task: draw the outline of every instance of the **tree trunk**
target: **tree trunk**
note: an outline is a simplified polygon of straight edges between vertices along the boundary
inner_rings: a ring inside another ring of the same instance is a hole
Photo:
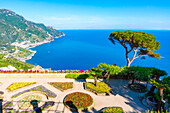
[[[156,87],[156,86],[151,85],[153,86],[151,87],[149,93],[148,91],[148,95],[153,96],[154,91]]]
[[[130,84],[134,84],[135,76],[134,78],[134,73],[130,74],[132,75],[132,83]]]
[[[156,75],[156,79],[159,80],[160,76],[161,75]]]
[[[129,61],[127,61],[127,67],[130,67],[131,62]]]
[[[156,86],[151,85],[153,86],[151,87],[149,92],[148,93],[149,95],[153,95],[154,91],[156,87]],[[156,79],[159,80],[160,76],[161,75],[156,75]]]
[[[127,51],[126,53],[126,57],[127,63],[127,67],[130,67],[131,62],[130,62]]]
[[[162,112],[161,111],[161,107],[163,96],[163,88],[158,88],[159,92],[159,100],[158,111]]]
[[[97,78],[95,75],[94,78],[95,86],[98,87]]]
[[[109,80],[110,75],[107,75],[105,82],[107,85]]]
[[[134,54],[131,60],[129,60],[128,53],[131,51],[128,52],[126,47],[126,57],[127,63],[127,67],[130,67],[131,64],[135,58],[135,57],[137,53],[137,48],[135,51],[133,48]]]

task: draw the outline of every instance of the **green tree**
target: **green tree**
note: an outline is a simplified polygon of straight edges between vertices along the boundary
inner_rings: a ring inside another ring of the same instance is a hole
[[[163,96],[163,90],[169,88],[170,88],[170,82],[163,80],[155,80],[151,79],[150,82],[152,84],[158,88],[159,93],[159,97],[158,110],[159,112],[161,109],[162,102]]]
[[[115,75],[119,73],[120,71],[120,67],[115,65],[116,64],[111,65],[104,63],[99,63],[101,64],[97,65],[98,68],[103,69],[104,73],[104,75],[106,78],[105,83],[108,83],[110,76],[111,75]]]
[[[102,75],[103,71],[102,69],[96,68],[91,68],[89,72],[89,74],[91,74],[94,78],[95,86],[98,87],[97,78]]]
[[[155,79],[158,80],[160,79],[160,76],[164,76],[168,74],[167,73],[166,71],[155,68],[154,69],[153,67],[152,72],[153,77],[155,75],[156,76]],[[156,86],[153,85],[150,89],[148,93],[149,95],[153,95],[154,91],[156,87]]]
[[[135,59],[142,56],[143,57],[147,56],[156,58],[161,59],[160,54],[152,52],[160,48],[160,43],[155,39],[154,35],[151,35],[151,34],[138,31],[133,31],[127,30],[129,31],[116,31],[111,33],[109,37],[109,39],[113,44],[118,43],[122,45],[126,51],[125,56],[126,56],[127,64],[128,68],[133,61]],[[132,50],[133,51],[133,55],[131,59],[129,58],[129,54],[132,54]]]

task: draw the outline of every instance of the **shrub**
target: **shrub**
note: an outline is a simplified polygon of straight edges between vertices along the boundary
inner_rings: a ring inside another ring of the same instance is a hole
[[[49,84],[58,89],[62,91],[73,88],[73,82],[49,82]]]
[[[94,82],[89,82],[85,83],[87,89],[89,89],[98,93],[109,93],[110,91],[110,89],[106,83],[102,82],[98,82],[98,87],[96,87]]]
[[[109,107],[105,109],[104,108],[103,113],[124,113],[123,109],[120,107]]]
[[[94,77],[88,74],[68,74],[64,77],[67,78],[80,79],[93,79]]]
[[[31,85],[31,84],[35,84],[37,82],[15,82],[13,83],[9,86],[7,88],[8,91],[13,91],[20,88]]]
[[[78,109],[86,108],[92,105],[93,104],[93,100],[91,96],[88,94],[83,93],[79,92],[75,92],[75,93],[68,94],[64,100],[64,104],[69,106],[69,107],[77,110]]]

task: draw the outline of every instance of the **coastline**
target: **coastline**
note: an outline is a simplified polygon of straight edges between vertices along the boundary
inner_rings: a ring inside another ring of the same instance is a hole
[[[57,36],[59,37],[54,37],[52,40],[48,41],[47,40],[45,41],[34,44],[31,44],[31,47],[29,47],[26,49],[32,52],[33,53],[26,58],[21,59],[17,59],[24,62],[26,62],[28,60],[32,59],[32,58],[36,53],[38,51],[34,51],[30,49],[40,45],[47,43],[49,43],[55,40],[53,39],[55,38],[59,38],[65,36],[64,32],[63,35]]]

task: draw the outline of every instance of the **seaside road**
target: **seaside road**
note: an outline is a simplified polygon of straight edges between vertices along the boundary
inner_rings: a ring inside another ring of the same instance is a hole
[[[42,85],[53,92],[57,94],[57,97],[51,100],[55,102],[55,105],[42,113],[55,113],[59,112],[64,113],[73,113],[63,105],[63,101],[66,95],[70,93],[78,91],[81,92],[87,93],[92,96],[92,97],[94,101],[94,108],[88,111],[89,112],[93,113],[97,113],[104,108],[107,107],[115,106],[122,107],[125,112],[129,113],[138,112],[142,112],[147,110],[147,108],[142,105],[139,100],[139,97],[145,94],[143,93],[137,93],[132,91],[127,88],[127,86],[130,81],[126,80],[122,80],[112,79],[109,80],[109,83],[112,88],[113,92],[113,95],[109,96],[98,96],[88,91],[84,90],[83,86],[83,82],[91,82],[95,81],[93,79],[79,80],[75,79],[55,78],[0,78],[0,83],[1,81],[2,85],[0,85],[0,90],[3,91],[4,91],[4,99],[9,101],[12,100],[10,97],[15,94],[21,91],[40,85]],[[59,90],[48,84],[48,82],[73,82],[73,89],[71,90],[65,91],[63,92]],[[13,83],[14,82],[37,82],[37,84],[35,84],[18,89],[12,92],[8,92],[6,89],[9,85]],[[103,80],[98,80],[99,82]]]

